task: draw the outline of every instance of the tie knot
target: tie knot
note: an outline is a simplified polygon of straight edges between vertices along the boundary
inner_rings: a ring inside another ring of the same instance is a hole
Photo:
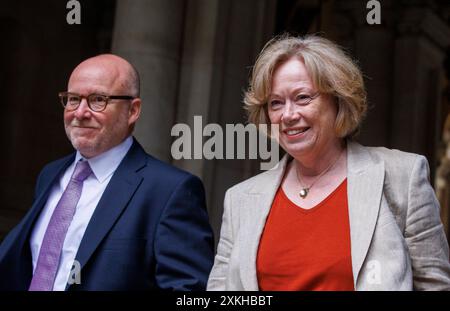
[[[76,165],[74,172],[72,176],[72,179],[82,182],[92,173],[92,171],[88,162],[89,161],[79,161]]]

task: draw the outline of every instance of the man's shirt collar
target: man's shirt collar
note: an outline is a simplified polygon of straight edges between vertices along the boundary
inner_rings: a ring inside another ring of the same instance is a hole
[[[133,138],[130,136],[122,142],[122,143],[95,157],[87,159],[95,177],[101,184],[116,170],[120,163],[127,153],[133,143]],[[75,163],[76,163],[81,159],[86,160],[80,153],[79,151],[76,152]]]

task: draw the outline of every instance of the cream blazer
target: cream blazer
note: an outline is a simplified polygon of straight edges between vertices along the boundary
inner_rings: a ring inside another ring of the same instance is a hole
[[[347,190],[350,227],[352,268],[355,290],[450,290],[450,270],[448,245],[440,218],[439,205],[429,181],[429,168],[426,158],[419,155],[378,147],[368,147],[349,141],[347,153]],[[261,235],[275,195],[286,169],[288,158],[287,154],[274,169],[260,174],[234,186],[226,192],[220,238],[214,263],[207,286],[207,290],[259,290],[256,271],[256,256]]]

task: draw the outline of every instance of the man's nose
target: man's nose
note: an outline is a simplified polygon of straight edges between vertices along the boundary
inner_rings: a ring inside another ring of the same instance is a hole
[[[90,109],[86,98],[82,98],[80,103],[76,110],[75,111],[75,116],[77,119],[81,119],[88,118],[91,116],[91,109]]]

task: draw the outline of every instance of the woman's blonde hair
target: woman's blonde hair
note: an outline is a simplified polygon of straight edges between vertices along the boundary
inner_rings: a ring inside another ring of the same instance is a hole
[[[357,132],[367,109],[366,96],[362,74],[360,70],[353,60],[336,44],[329,40],[315,35],[308,35],[304,37],[294,37],[285,35],[271,39],[261,52],[253,68],[250,85],[244,96],[245,107],[248,112],[248,121],[256,125],[263,124],[270,124],[267,107],[267,102],[271,93],[272,77],[275,70],[279,65],[293,57],[297,57],[304,62],[305,67],[314,85],[320,93],[329,94],[335,98],[338,109],[335,125],[336,136],[343,138],[352,138]]]

